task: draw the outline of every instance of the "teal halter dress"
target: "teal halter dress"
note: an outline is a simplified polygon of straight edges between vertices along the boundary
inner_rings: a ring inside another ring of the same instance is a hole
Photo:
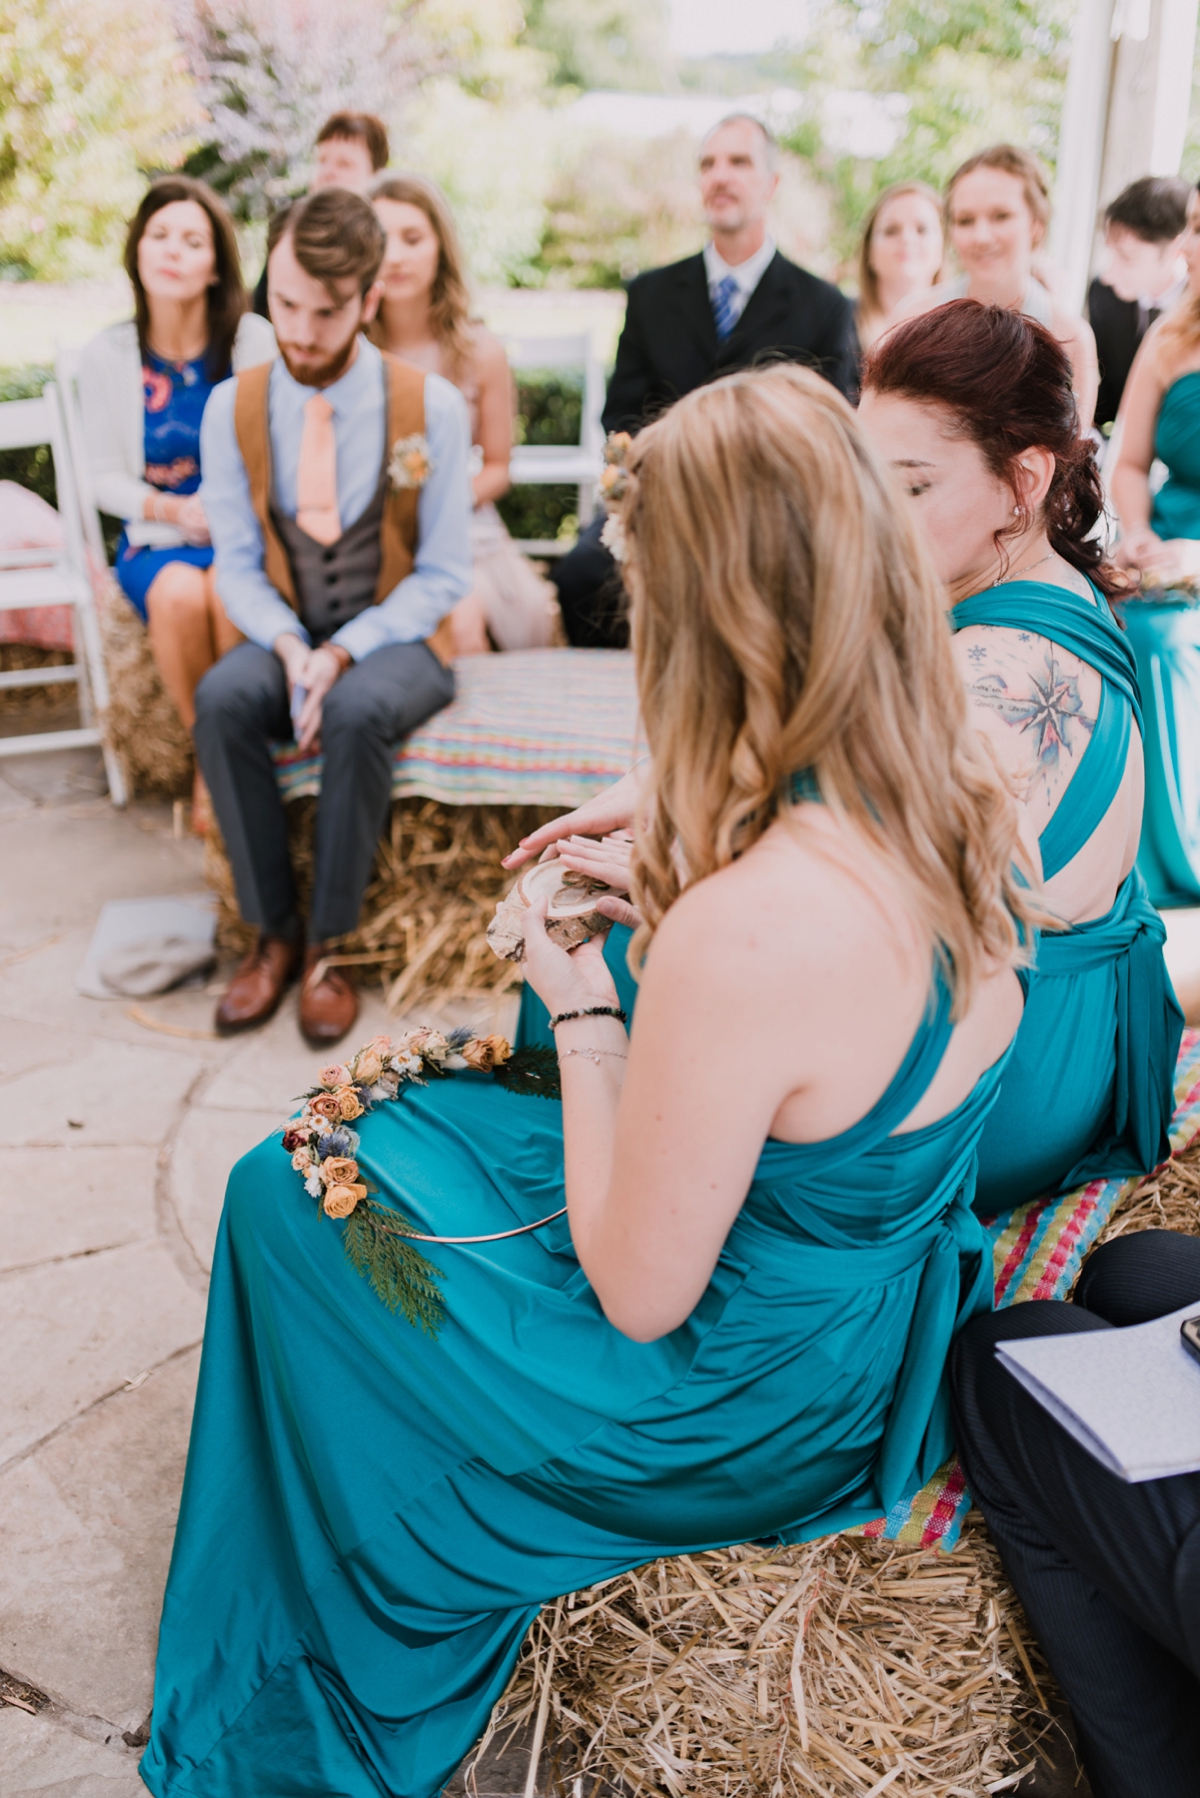
[[[1200,904],[1200,613],[1193,595],[1169,594],[1156,601],[1131,600],[1121,608],[1136,662],[1146,715],[1144,738],[1146,776],[1145,805],[1138,861],[1154,903],[1165,907]],[[1155,454],[1169,469],[1169,478],[1155,497],[1150,524],[1159,537],[1200,539],[1200,370],[1177,379],[1164,396],[1156,426]]]
[[[234,1167],[219,1231],[187,1474],[161,1626],[151,1739],[140,1772],[156,1798],[433,1798],[482,1731],[541,1605],[660,1555],[764,1538],[798,1542],[876,1517],[933,1473],[951,1448],[943,1362],[956,1329],[992,1303],[990,1246],[971,1208],[977,1143],[1001,1076],[1003,1057],[954,1111],[929,1127],[893,1135],[929,1086],[952,1032],[947,993],[941,983],[886,1094],[847,1132],[800,1147],[769,1139],[707,1289],[689,1320],[661,1341],[638,1345],[609,1325],[573,1253],[565,1219],[509,1241],[428,1250],[443,1272],[447,1320],[434,1341],[388,1312],[347,1262],[336,1226],[306,1196],[276,1136]],[[380,1107],[365,1119],[359,1160],[377,1186],[424,1232],[473,1235],[527,1224],[563,1204],[561,1108],[468,1073]]]
[[[1169,1154],[1167,1130],[1173,1107],[1173,1077],[1183,1023],[1162,955],[1165,931],[1136,866],[1119,889],[1109,913],[1062,933],[1043,933],[1039,942],[1036,974],[997,1102],[981,1138],[976,1208],[989,1216],[1045,1192],[1066,1190],[1094,1177],[1146,1172]],[[1104,817],[1122,781],[1133,723],[1142,732],[1142,712],[1133,654],[1101,594],[1094,605],[1067,589],[1038,582],[1015,580],[964,600],[949,613],[953,630],[984,624],[1034,632],[1069,649],[1101,674],[1100,712],[1082,759],[1039,841],[1046,880],[1060,871],[1082,848]]]

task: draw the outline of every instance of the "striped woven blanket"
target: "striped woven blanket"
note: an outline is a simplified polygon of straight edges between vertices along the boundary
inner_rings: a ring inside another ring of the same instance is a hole
[[[548,649],[464,657],[455,662],[456,697],[395,749],[392,797],[419,795],[450,804],[543,804],[572,809],[620,777],[644,750],[639,730],[632,656],[618,651]],[[275,750],[278,785],[286,800],[320,792],[322,758],[301,757],[294,743]]]
[[[988,1228],[993,1240],[996,1308],[1034,1299],[1066,1299],[1085,1253],[1094,1243],[1119,1203],[1138,1186],[1138,1177],[1122,1179],[1098,1179],[1057,1198],[1040,1198],[1003,1213]],[[914,1546],[954,1548],[971,1501],[960,1464],[954,1460],[911,1497],[901,1501],[888,1516],[866,1526],[861,1533]],[[1200,1030],[1189,1029],[1184,1032],[1177,1064],[1175,1088],[1176,1107],[1170,1129],[1171,1153],[1176,1154],[1193,1142],[1200,1131]]]

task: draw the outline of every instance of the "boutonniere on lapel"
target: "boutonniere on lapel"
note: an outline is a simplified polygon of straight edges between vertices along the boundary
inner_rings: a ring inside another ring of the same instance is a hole
[[[416,433],[396,441],[392,447],[388,464],[388,480],[393,489],[402,491],[420,489],[425,485],[434,470],[434,466],[427,438],[422,434]]]

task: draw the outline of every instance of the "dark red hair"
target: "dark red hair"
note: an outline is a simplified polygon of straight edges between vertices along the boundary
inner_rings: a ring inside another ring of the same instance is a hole
[[[1052,452],[1057,466],[1043,506],[1048,538],[1054,550],[1111,598],[1125,593],[1126,582],[1105,560],[1101,544],[1089,535],[1103,512],[1103,494],[1092,441],[1081,433],[1070,362],[1060,343],[1045,329],[1020,313],[962,298],[944,304],[886,333],[865,361],[861,391],[894,394],[944,410],[955,432],[978,446],[993,473],[1010,486],[1019,503],[1015,468],[1022,453],[1037,447]],[[1004,555],[1003,538],[1029,527],[1024,514],[997,535],[997,549]]]

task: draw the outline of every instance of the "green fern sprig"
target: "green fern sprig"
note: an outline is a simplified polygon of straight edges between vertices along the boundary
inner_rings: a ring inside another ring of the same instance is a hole
[[[430,1337],[436,1339],[445,1316],[439,1282],[441,1274],[403,1233],[408,1222],[399,1212],[368,1199],[362,1199],[344,1222],[344,1249],[351,1263],[392,1313],[400,1311],[408,1322],[422,1329]]]

